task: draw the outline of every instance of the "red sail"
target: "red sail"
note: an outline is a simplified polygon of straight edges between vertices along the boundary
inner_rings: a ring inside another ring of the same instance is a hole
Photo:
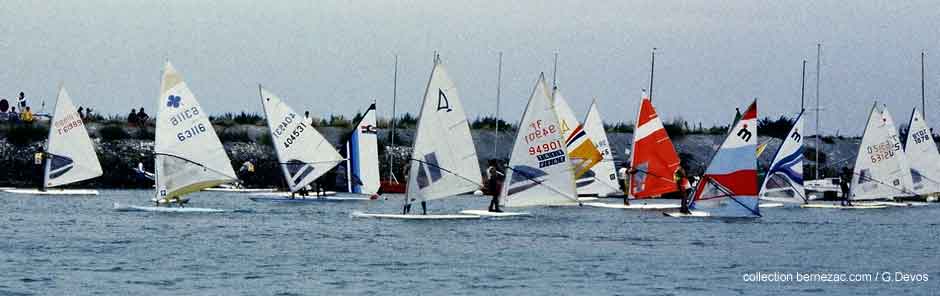
[[[651,198],[660,196],[664,194],[680,191],[674,179],[675,173],[680,167],[680,161],[673,145],[649,98],[644,95],[638,115],[634,136],[631,166],[635,170],[630,179],[629,193],[636,198]],[[681,190],[690,188],[687,178],[681,182]]]

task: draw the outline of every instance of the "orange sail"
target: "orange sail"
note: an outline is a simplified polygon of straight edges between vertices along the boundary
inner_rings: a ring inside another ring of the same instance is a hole
[[[634,172],[630,178],[629,194],[637,198],[651,198],[660,196],[664,194],[679,191],[680,189],[674,179],[676,172],[680,167],[680,162],[672,142],[669,137],[649,98],[644,94],[641,104],[634,133],[633,147],[631,163]],[[684,178],[681,183],[681,191],[690,188],[688,180]]]

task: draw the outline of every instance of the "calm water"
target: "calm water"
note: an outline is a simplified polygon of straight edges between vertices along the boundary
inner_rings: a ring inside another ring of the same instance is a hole
[[[151,191],[103,191],[101,196],[89,198],[24,197],[0,193],[0,295],[122,294],[127,295],[172,294],[228,295],[403,294],[514,295],[518,294],[653,295],[743,295],[766,294],[828,295],[935,295],[940,287],[940,204],[922,208],[856,211],[836,210],[764,209],[765,218],[750,221],[684,220],[664,218],[658,213],[586,208],[533,208],[534,218],[513,220],[447,221],[398,221],[349,218],[350,211],[399,212],[401,200],[303,205],[276,205],[250,202],[245,194],[195,193],[192,206],[246,210],[221,214],[173,214],[112,211],[113,202],[144,204]],[[801,273],[814,272],[863,273],[892,272],[928,273],[929,282],[804,283],[747,283],[741,278],[744,273],[761,272]],[[475,196],[432,203],[432,212],[452,212],[464,208],[484,208],[488,200]]]

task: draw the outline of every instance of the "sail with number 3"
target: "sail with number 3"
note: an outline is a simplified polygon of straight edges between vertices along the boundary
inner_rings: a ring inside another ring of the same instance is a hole
[[[887,109],[879,109],[876,102],[872,107],[867,125],[864,132],[857,156],[852,178],[850,198],[854,200],[866,200],[889,199],[914,195],[912,177],[908,160],[902,148],[893,119]]]
[[[913,190],[919,195],[935,195],[940,192],[940,154],[932,136],[932,132],[922,114],[916,107],[912,112],[907,137],[905,144],[905,152],[909,159],[916,160],[910,163],[913,185]]]
[[[423,202],[475,191],[481,187],[482,176],[468,122],[455,84],[448,75],[438,57],[435,57],[435,63],[428,82],[421,109],[410,164],[406,203]]]
[[[157,113],[155,135],[155,165],[156,199],[157,203],[165,203],[189,193],[237,180],[229,158],[212,126],[206,113],[174,67],[167,61],[164,70],[161,86],[161,92],[158,101],[159,108]]]
[[[577,204],[577,194],[575,190],[573,167],[568,156],[559,120],[542,74],[538,79],[528,102],[519,127],[506,174],[506,178],[501,195],[506,206],[513,207],[544,205],[564,205]]]
[[[696,188],[690,207],[692,209],[706,211],[709,216],[726,217],[751,217],[760,216],[758,205],[756,143],[758,139],[757,130],[757,109],[755,101],[735,124],[730,132],[713,157]]]
[[[768,170],[764,179],[760,194],[760,199],[791,203],[806,203],[808,200],[805,195],[803,175],[803,155],[804,151],[803,144],[803,111],[797,117],[790,131],[778,149]]]
[[[344,159],[326,139],[308,122],[304,122],[303,116],[299,115],[277,95],[259,86],[260,96],[277,157],[290,191],[295,192],[305,187],[344,160]]]

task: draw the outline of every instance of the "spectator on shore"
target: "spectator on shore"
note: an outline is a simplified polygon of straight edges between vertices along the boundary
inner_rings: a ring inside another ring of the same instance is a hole
[[[32,123],[34,119],[30,107],[26,106],[28,107],[25,107],[25,111],[20,114],[20,120],[25,123]]]
[[[77,111],[78,114],[80,119],[84,119],[85,115],[84,114],[84,107],[82,107],[80,106]]]
[[[12,106],[7,114],[7,118],[12,122],[16,122],[19,120],[19,116],[17,112],[16,113],[16,108],[14,105],[13,108]]]
[[[309,111],[305,111],[304,116],[304,120],[303,122],[312,125],[310,126],[314,126],[311,118],[309,114]]]
[[[146,126],[148,119],[149,121],[149,115],[144,111],[146,110],[142,107],[141,107],[138,112],[136,116],[136,118],[139,124],[139,126],[143,127]]]
[[[127,119],[127,123],[132,126],[136,125],[138,121],[136,109],[132,109],[130,113],[128,114]]]
[[[87,107],[85,109],[85,118],[83,118],[84,121],[89,122],[93,119],[92,114],[92,109]]]
[[[25,97],[25,96],[24,92],[20,92],[18,98],[18,103],[21,109],[21,110],[27,107],[27,100]]]

